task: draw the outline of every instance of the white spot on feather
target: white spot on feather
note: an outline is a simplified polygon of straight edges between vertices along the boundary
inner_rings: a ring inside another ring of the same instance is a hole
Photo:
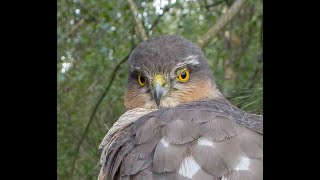
[[[226,179],[223,175],[221,179],[222,180],[227,180],[227,177]]]
[[[169,144],[163,137],[160,142],[161,142],[164,147],[166,148],[170,145]]]
[[[239,163],[236,167],[235,170],[248,170],[249,168],[250,163],[250,159],[246,158],[247,157],[242,157]]]
[[[190,157],[186,157],[183,161],[179,169],[179,174],[185,177],[192,178],[193,175],[197,173],[200,168],[200,167],[197,163],[192,156],[188,156]]]
[[[205,146],[209,146],[213,147],[213,146],[212,142],[207,139],[207,138],[202,137],[198,139],[198,145]]]

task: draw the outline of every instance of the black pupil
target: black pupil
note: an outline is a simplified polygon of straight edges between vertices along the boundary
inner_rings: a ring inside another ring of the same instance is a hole
[[[185,71],[181,72],[181,75],[180,75],[182,79],[185,79],[186,77],[187,76]]]
[[[145,82],[145,78],[142,76],[140,76],[140,82],[144,84]]]

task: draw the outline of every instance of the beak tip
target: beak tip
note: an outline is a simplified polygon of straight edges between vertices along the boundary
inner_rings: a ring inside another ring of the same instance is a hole
[[[157,107],[160,108],[160,104],[161,98],[163,94],[163,89],[157,85],[154,92],[154,97]]]
[[[158,108],[160,107],[160,104],[161,96],[159,97],[157,93],[155,97],[155,102]]]
[[[160,104],[160,102],[156,102],[157,108],[159,108]]]

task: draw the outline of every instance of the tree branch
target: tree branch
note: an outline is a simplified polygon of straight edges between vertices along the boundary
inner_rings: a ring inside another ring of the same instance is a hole
[[[108,85],[105,90],[100,97],[93,110],[90,117],[85,129],[85,130],[81,137],[79,143],[78,141],[77,147],[74,158],[72,162],[71,178],[73,176],[75,165],[75,163],[77,159],[80,149],[81,146],[86,136],[90,126],[93,121],[93,117],[94,117],[100,104],[107,94],[111,86],[112,85],[117,73],[119,70],[122,64],[128,59],[129,55],[127,55],[118,63],[112,73],[111,78]]]
[[[159,14],[149,30],[147,30],[148,36],[149,34],[149,33],[159,22],[161,18],[164,14],[170,10],[171,6],[169,5],[167,5],[163,10],[163,12],[160,16]]]
[[[224,2],[226,2],[226,0],[222,0],[220,1],[219,1],[210,5],[205,5],[206,9],[208,9],[209,11],[210,7],[212,7],[216,6]]]
[[[77,144],[76,150],[72,164],[71,177],[73,176],[75,167],[75,164],[79,154],[81,146],[89,130],[89,128],[92,123],[96,113],[102,101],[106,96],[109,91],[109,90],[113,83],[116,76],[116,75],[120,69],[121,65],[129,58],[130,53],[124,57],[116,66],[112,73],[111,78],[107,86],[95,105],[91,114],[89,120],[83,133],[78,143]],[[152,28],[148,30],[150,30],[157,25],[162,15],[170,9],[168,8],[169,9],[165,9],[163,14],[158,17],[152,25]],[[134,47],[134,42],[132,38],[132,50]],[[147,36],[145,35],[144,38],[147,39]],[[143,28],[144,35],[145,33],[144,29]],[[141,22],[140,20],[140,25],[142,25]],[[129,0],[127,1],[131,1],[133,0]]]
[[[142,23],[141,19],[138,16],[139,13],[136,5],[133,0],[128,0],[129,5],[132,12],[134,16],[136,24],[136,27],[137,35],[138,33],[142,41],[143,41],[147,40],[147,35]]]
[[[227,11],[227,12],[220,17],[214,25],[210,28],[208,32],[198,39],[197,43],[201,49],[202,48],[203,48],[209,44],[209,43],[227,23],[231,21],[239,11],[246,0],[236,0],[232,5]]]
[[[73,34],[77,29],[83,25],[85,20],[83,19],[81,19],[78,23],[73,26],[71,30],[67,33],[67,36],[69,36]]]

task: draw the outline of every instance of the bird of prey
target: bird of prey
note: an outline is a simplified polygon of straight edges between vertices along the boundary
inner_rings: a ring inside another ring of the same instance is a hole
[[[115,123],[104,138],[99,147],[102,151],[100,162],[101,168],[98,178],[99,180],[130,179],[155,179],[184,179],[205,180],[209,179],[234,180],[244,180],[263,179],[263,117],[243,111],[230,103],[218,89],[207,61],[201,49],[190,41],[178,35],[164,35],[154,37],[138,44],[129,57],[128,82],[124,98],[126,111]]]

